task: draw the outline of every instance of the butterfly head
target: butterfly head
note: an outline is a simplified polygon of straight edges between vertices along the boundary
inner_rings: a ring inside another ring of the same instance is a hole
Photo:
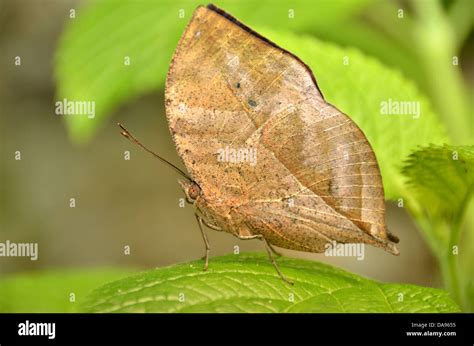
[[[178,180],[179,183],[183,189],[186,195],[187,202],[193,204],[200,195],[201,193],[201,189],[197,183],[183,180]]]

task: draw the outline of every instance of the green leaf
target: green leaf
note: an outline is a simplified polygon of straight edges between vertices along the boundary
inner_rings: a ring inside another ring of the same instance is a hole
[[[401,163],[416,147],[433,143],[442,143],[446,141],[445,131],[426,97],[419,91],[414,83],[404,77],[397,71],[386,66],[354,49],[346,49],[308,37],[303,37],[261,28],[260,32],[281,46],[295,54],[311,67],[320,88],[326,100],[351,117],[362,129],[375,151],[382,174],[386,199],[396,200],[411,193],[406,189],[401,172]],[[390,101],[419,102],[421,116],[417,117],[407,114],[387,115],[381,114],[382,102]]]
[[[243,254],[212,258],[208,272],[202,271],[203,261],[199,261],[151,270],[102,286],[91,293],[84,305],[86,311],[95,312],[456,312],[460,309],[449,297],[447,292],[437,289],[401,284],[385,284],[366,279],[318,262],[285,258],[279,258],[278,262],[283,273],[296,282],[292,287],[280,279],[266,256],[262,254]]]
[[[467,212],[469,205],[472,201],[474,186],[474,146],[445,146],[431,146],[420,149],[411,154],[405,164],[403,171],[420,207],[420,211],[416,215],[416,220],[422,231],[435,256],[438,258],[445,286],[466,311],[470,311],[474,305],[473,295],[471,295],[473,280],[473,263],[472,258],[474,231],[472,224],[472,213]],[[468,217],[464,216],[469,214],[470,218],[464,227],[467,233],[463,234],[463,220]]]
[[[79,306],[86,296],[92,289],[108,282],[116,280],[130,274],[130,270],[118,269],[94,269],[96,270],[60,271],[52,271],[16,274],[0,279],[0,312],[28,313],[45,312],[76,312]],[[75,302],[70,302],[70,295],[72,292],[75,296]]]
[[[474,190],[474,146],[431,146],[417,150],[410,155],[403,169],[403,174],[407,177],[409,184],[416,192],[416,196],[422,205],[426,206],[426,212],[430,213],[431,217],[438,217],[446,219],[452,222],[465,207]]]
[[[160,90],[163,86],[171,58],[180,37],[195,8],[204,2],[197,0],[156,0],[126,1],[104,0],[92,3],[78,10],[75,19],[71,19],[61,39],[56,55],[55,72],[57,83],[57,95],[59,100],[66,98],[70,100],[94,101],[96,117],[92,120],[84,116],[65,119],[71,138],[77,142],[84,142],[88,140],[111,112],[122,103],[145,93]],[[286,0],[241,1],[223,0],[215,3],[250,25],[265,24],[271,27],[301,31],[320,26],[335,25],[363,7],[370,1],[357,1],[347,0],[327,1],[316,11],[310,10],[314,4],[312,0],[302,0],[298,1]],[[289,18],[289,10],[294,10],[294,18]],[[125,57],[129,57],[130,65],[124,65]]]

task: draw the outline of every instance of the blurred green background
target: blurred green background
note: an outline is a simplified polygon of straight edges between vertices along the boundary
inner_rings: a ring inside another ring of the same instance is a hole
[[[115,122],[121,121],[143,142],[169,160],[182,166],[169,134],[164,112],[163,85],[170,59],[182,31],[199,1],[55,1],[2,0],[0,4],[0,38],[1,188],[0,241],[39,242],[39,259],[0,258],[0,275],[57,268],[88,267],[116,267],[151,268],[199,258],[205,251],[191,206],[179,207],[179,199],[184,197],[173,172],[137,149],[120,136]],[[333,1],[218,1],[214,2],[250,26],[313,38],[372,57],[414,83],[427,98],[453,144],[472,144],[472,90],[474,78],[474,58],[472,26],[472,1],[400,1]],[[321,254],[311,254],[282,250],[286,255],[328,262],[373,279],[440,287],[442,282],[435,259],[410,216],[394,202],[387,202],[387,227],[400,238],[400,258],[366,246],[366,260],[358,261],[354,258],[328,258]],[[97,102],[96,119],[67,123],[54,113],[54,102],[67,96],[71,99],[87,99],[92,94]],[[211,255],[231,254],[237,244],[242,251],[264,251],[259,241],[240,241],[230,235],[210,231]],[[336,75],[322,79],[326,85],[345,84],[344,76]],[[130,54],[132,63],[128,72],[123,72],[122,58]],[[131,150],[131,161],[122,159],[125,150]],[[21,150],[22,161],[14,161],[14,153]],[[69,198],[76,198],[76,208],[69,208]],[[94,63],[110,59],[110,67]],[[14,65],[16,55],[22,58],[21,66]],[[130,254],[124,254],[124,246],[130,246]],[[455,55],[460,65],[451,64]],[[289,9],[294,10],[294,18],[289,17]]]

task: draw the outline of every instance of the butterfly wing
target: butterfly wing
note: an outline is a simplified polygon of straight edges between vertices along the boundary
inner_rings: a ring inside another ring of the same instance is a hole
[[[347,116],[325,101],[309,68],[295,56],[275,45],[215,7],[199,7],[188,25],[175,53],[167,79],[166,100],[168,121],[177,149],[193,179],[199,184],[204,194],[218,200],[239,201],[231,213],[250,234],[261,233],[274,245],[305,251],[322,252],[327,241],[370,243],[394,253],[399,252],[387,239],[383,188],[380,173],[374,153],[363,133]],[[255,150],[257,157],[256,164],[219,162],[216,155],[225,148],[245,148]]]

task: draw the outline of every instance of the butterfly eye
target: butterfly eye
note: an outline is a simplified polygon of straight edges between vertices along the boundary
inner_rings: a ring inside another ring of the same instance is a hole
[[[199,195],[201,190],[199,186],[195,183],[193,183],[189,186],[188,191],[188,195],[191,200],[196,200]]]

